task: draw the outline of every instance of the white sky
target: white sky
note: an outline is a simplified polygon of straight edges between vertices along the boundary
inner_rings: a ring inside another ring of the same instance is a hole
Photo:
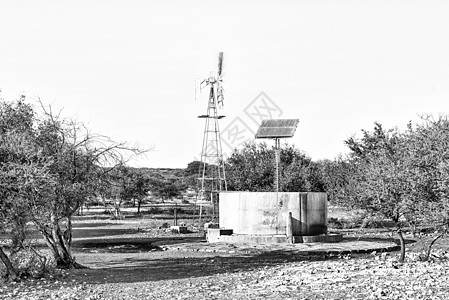
[[[184,167],[200,155],[204,122],[196,116],[206,112],[207,100],[205,92],[196,102],[194,95],[195,79],[203,79],[216,70],[218,53],[223,50],[225,58],[225,117],[220,125],[223,130],[238,118],[253,131],[258,127],[245,113],[245,109],[258,106],[256,97],[263,91],[280,110],[273,117],[301,119],[295,137],[289,141],[315,159],[332,158],[345,151],[343,141],[363,129],[371,129],[375,120],[388,127],[403,126],[410,120],[417,120],[420,113],[448,113],[449,81],[449,1],[381,1],[330,1],[133,1],[129,0],[65,1],[17,1],[1,0],[0,5],[0,86],[2,97],[11,100],[23,93],[31,97],[40,97],[43,101],[63,110],[63,114],[87,123],[91,129],[116,138],[156,149],[132,165],[152,167]]]

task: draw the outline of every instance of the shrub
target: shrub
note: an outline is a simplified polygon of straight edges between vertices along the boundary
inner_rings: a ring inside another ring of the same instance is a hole
[[[161,208],[157,207],[151,207],[148,211],[149,214],[162,214],[163,212],[163,210]]]
[[[170,215],[174,215],[175,209],[176,208],[169,208],[167,213]],[[182,213],[185,213],[185,210],[181,208],[178,207],[177,209],[177,213],[178,215]]]
[[[11,262],[17,272],[19,278],[25,278],[29,277],[36,278],[41,278],[54,273],[55,267],[56,266],[53,257],[48,257],[44,254],[40,253],[31,247],[27,247],[16,252],[10,255]],[[0,263],[0,276],[4,277],[6,273],[6,269],[3,263]]]

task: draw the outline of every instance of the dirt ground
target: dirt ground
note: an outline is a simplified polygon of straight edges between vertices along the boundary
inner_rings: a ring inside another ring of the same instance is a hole
[[[204,243],[204,238],[197,234],[177,235],[158,228],[153,220],[110,221],[106,220],[78,220],[75,224],[75,239],[73,252],[78,262],[89,268],[70,271],[60,271],[49,277],[37,280],[30,279],[17,283],[11,283],[0,286],[0,299],[447,299],[449,295],[449,239],[440,240],[437,244],[431,262],[420,262],[418,256],[428,241],[424,239],[408,245],[407,262],[403,265],[396,264],[397,252],[350,255],[335,255],[303,253],[293,253],[289,251],[262,251],[244,254],[237,252],[161,251],[160,245],[182,243]],[[365,236],[390,237],[387,233],[365,232]],[[361,235],[359,231],[348,235]]]

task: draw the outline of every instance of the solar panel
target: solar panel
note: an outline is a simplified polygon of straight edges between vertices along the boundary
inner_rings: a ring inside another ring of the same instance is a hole
[[[264,138],[284,138],[293,137],[294,134],[298,125],[299,121],[298,119],[271,119],[269,120],[263,120],[255,136],[257,139]]]

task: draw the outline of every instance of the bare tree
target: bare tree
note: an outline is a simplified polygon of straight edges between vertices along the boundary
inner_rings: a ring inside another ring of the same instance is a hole
[[[37,195],[33,202],[31,217],[52,252],[58,267],[64,268],[81,267],[74,259],[71,252],[72,234],[72,217],[88,198],[94,196],[99,188],[99,184],[111,171],[127,162],[132,156],[146,152],[135,147],[131,147],[125,143],[118,143],[103,135],[93,134],[81,123],[71,120],[61,118],[59,114],[54,114],[50,107],[45,107],[41,104],[43,115],[42,120],[37,127],[35,142],[41,150],[42,156],[51,158],[52,163],[49,167],[49,171],[54,181],[48,193]]]

